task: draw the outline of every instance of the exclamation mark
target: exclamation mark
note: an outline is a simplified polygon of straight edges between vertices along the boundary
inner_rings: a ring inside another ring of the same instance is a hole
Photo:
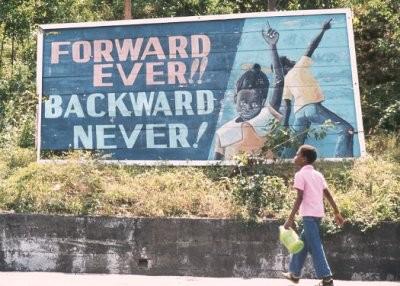
[[[197,57],[192,63],[191,68],[191,72],[190,76],[189,83],[193,83],[193,78],[195,74],[196,73],[200,63],[200,61]]]
[[[196,143],[193,144],[194,149],[195,148],[198,148],[198,143],[200,139],[205,132],[207,128],[208,124],[207,122],[202,122],[199,128],[199,129],[197,137]]]
[[[202,79],[203,75],[208,63],[208,59],[207,57],[203,57],[201,61],[200,67],[199,74],[198,84],[201,84],[202,83]]]

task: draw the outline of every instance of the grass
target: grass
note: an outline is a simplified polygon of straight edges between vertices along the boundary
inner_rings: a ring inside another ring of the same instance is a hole
[[[294,200],[295,193],[291,187],[294,170],[292,164],[256,165],[249,164],[239,167],[160,167],[126,166],[102,164],[84,153],[78,152],[68,155],[63,164],[48,163],[44,164],[35,163],[35,150],[23,148],[2,148],[0,152],[0,212],[84,215],[142,216],[153,217],[193,217],[261,219],[266,218],[284,219],[288,215]],[[373,227],[384,221],[400,221],[400,154],[397,136],[383,138],[379,137],[370,139],[368,145],[370,155],[364,158],[345,162],[317,162],[316,167],[324,173],[343,214],[348,221],[365,229]],[[328,231],[336,231],[329,211],[324,225]],[[78,163],[77,158],[86,158],[85,162]]]

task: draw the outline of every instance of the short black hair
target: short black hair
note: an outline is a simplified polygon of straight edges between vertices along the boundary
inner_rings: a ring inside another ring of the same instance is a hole
[[[281,56],[279,57],[282,67],[293,68],[295,64],[295,61],[290,60],[288,57],[284,56]]]
[[[258,91],[258,92],[262,97],[264,101],[268,96],[269,82],[268,78],[265,73],[261,70],[261,66],[257,63],[255,63],[250,70],[246,71],[239,79],[236,84],[236,89],[235,98],[240,91],[244,89],[252,89]]]
[[[314,163],[317,158],[317,152],[316,148],[310,145],[301,145],[299,149],[301,155],[306,158],[308,164],[310,164]]]

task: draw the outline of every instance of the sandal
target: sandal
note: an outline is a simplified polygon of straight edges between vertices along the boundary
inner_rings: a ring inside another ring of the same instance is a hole
[[[317,286],[334,286],[333,280],[330,276],[329,278],[325,278],[316,285]]]
[[[283,275],[283,277],[287,279],[296,284],[299,283],[300,278],[295,276],[290,272],[285,272],[281,274]]]

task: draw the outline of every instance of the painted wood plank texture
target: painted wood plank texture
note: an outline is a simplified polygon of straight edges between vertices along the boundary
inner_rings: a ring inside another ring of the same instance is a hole
[[[108,159],[129,160],[208,161],[213,162],[219,150],[238,149],[229,155],[227,151],[220,159],[232,161],[232,154],[238,153],[246,142],[243,126],[249,123],[256,137],[262,139],[268,132],[269,119],[284,117],[287,109],[283,103],[276,109],[277,117],[269,110],[268,103],[279,88],[275,81],[276,71],[271,47],[262,36],[270,27],[279,33],[277,48],[279,55],[299,62],[325,21],[332,19],[330,29],[326,30],[312,57],[312,64],[306,67],[296,66],[291,70],[299,74],[310,73],[314,81],[290,85],[293,90],[319,90],[323,98],[322,105],[337,122],[322,140],[306,139],[307,143],[315,144],[323,158],[347,157],[336,152],[343,134],[345,123],[351,128],[351,157],[358,157],[364,153],[364,143],[359,100],[350,14],[349,10],[322,10],[264,14],[254,14],[177,19],[158,19],[153,22],[144,21],[58,25],[44,25],[39,36],[38,63],[38,93],[42,97],[39,125],[39,158],[41,150],[93,149],[109,153]],[[241,79],[246,89],[263,96],[264,100],[259,112],[249,120],[242,120],[239,105],[243,98],[237,95],[242,88],[237,84]],[[245,77],[255,64],[260,66],[264,80],[256,86]],[[295,129],[300,116],[296,109],[302,110],[304,105],[293,98],[289,125]],[[320,123],[308,122],[317,128]],[[256,145],[249,151],[257,151]],[[229,145],[220,146],[221,141]],[[290,81],[285,77],[286,86]]]

